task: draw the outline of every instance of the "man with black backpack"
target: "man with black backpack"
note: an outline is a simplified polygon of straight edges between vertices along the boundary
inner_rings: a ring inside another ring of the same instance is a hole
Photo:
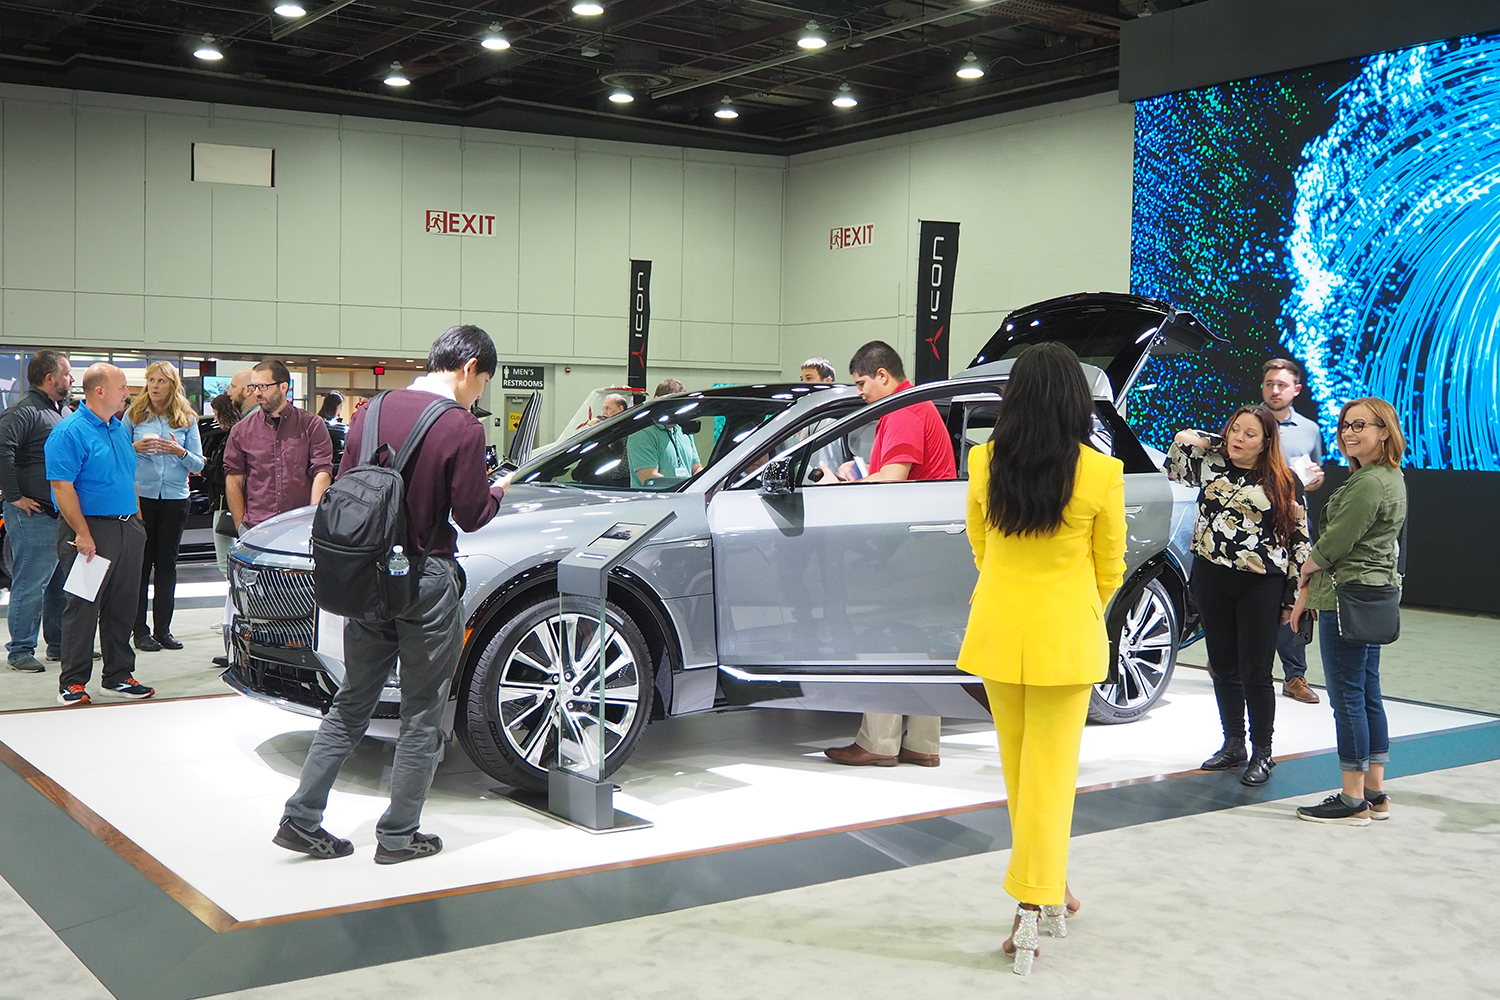
[[[392,770],[390,806],[376,825],[376,863],[392,864],[436,854],[443,847],[439,837],[418,832],[421,811],[442,752],[441,721],[465,637],[456,538],[449,516],[465,531],[477,530],[497,514],[505,483],[490,486],[486,471],[484,430],[470,411],[496,370],[497,354],[491,338],[476,326],[451,327],[431,346],[426,373],[406,389],[383,393],[353,416],[337,481],[321,498],[313,529],[315,580],[321,607],[345,615],[344,650],[345,678],[308,751],[297,792],[288,800],[274,844],[318,858],[348,857],[354,846],[320,827],[329,793],[340,769],[364,734],[399,654],[402,722]]]

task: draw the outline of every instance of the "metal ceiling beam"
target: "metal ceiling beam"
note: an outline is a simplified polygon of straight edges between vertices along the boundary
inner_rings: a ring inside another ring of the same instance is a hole
[[[709,86],[811,57],[824,51],[820,49],[799,50],[730,71],[703,77],[697,80],[667,87],[652,92],[651,97],[658,100],[704,86]],[[940,21],[1011,2],[1011,0],[979,0],[962,7],[947,8],[939,12],[911,19],[855,35],[845,42],[847,47]]]
[[[272,34],[272,41],[278,41],[309,25],[318,21],[356,2],[356,0],[334,0],[326,6],[316,11],[291,21],[286,25]]]

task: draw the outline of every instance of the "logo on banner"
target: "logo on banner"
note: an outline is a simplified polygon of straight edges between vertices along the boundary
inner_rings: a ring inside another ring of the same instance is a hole
[[[642,392],[647,391],[646,384],[647,349],[649,337],[650,307],[650,287],[651,261],[632,260],[630,270],[629,330],[627,360],[627,387]]]
[[[959,223],[931,222],[923,220],[920,227],[917,299],[916,333],[919,346],[916,357],[915,380],[918,384],[945,379],[948,374],[948,327],[951,323],[951,312],[958,247]]]
[[[455,212],[439,210],[427,210],[425,214],[425,232],[431,234],[464,236],[495,237],[494,224],[496,216],[488,214]]]
[[[851,227],[841,227],[830,229],[829,250],[838,250],[871,245],[873,241],[873,223]]]

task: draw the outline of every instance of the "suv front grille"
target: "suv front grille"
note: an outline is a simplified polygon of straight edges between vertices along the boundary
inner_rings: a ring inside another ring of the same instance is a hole
[[[234,636],[230,674],[245,689],[300,705],[315,708],[324,713],[330,708],[337,689],[332,679],[323,671],[314,667],[258,655],[253,652],[242,636]]]
[[[292,621],[302,619],[312,620],[316,614],[313,571],[255,566],[234,557],[231,562],[231,592],[235,609],[244,618],[260,620]]]

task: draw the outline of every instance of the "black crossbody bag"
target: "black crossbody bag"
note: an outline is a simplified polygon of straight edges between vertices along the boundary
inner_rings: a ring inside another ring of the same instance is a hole
[[[1400,636],[1400,586],[1390,585],[1339,584],[1335,578],[1339,635],[1350,642],[1383,645],[1395,642]],[[1398,540],[1397,573],[1405,576],[1408,518],[1403,523]]]

